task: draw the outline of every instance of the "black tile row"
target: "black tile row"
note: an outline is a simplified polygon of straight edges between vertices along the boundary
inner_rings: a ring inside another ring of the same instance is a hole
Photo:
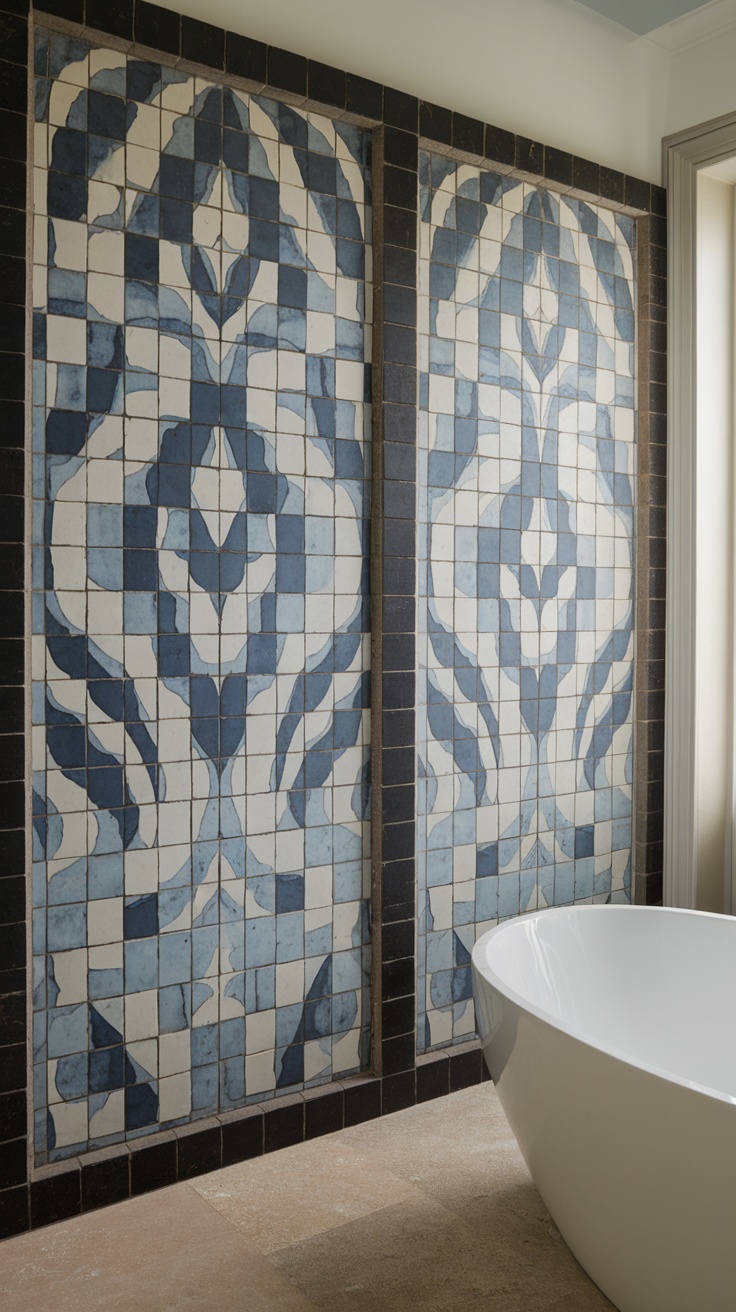
[[[391,1105],[403,1096],[401,1080],[412,1079],[416,1059],[415,938],[415,784],[414,707],[416,699],[415,665],[417,364],[416,252],[418,212],[418,106],[413,97],[384,93],[385,122],[375,151],[381,171],[374,231],[377,235],[376,266],[384,274],[380,286],[376,370],[381,400],[376,433],[380,446],[379,471],[382,476],[375,538],[382,552],[379,567],[381,594],[376,611],[379,627],[379,666],[374,683],[381,699],[374,715],[376,815],[374,860],[381,872],[379,955],[374,986],[380,988],[380,1032],[373,1046]],[[401,906],[389,899],[393,880],[403,877]]]
[[[662,216],[667,212],[665,190],[628,175],[426,101],[291,52],[259,42],[141,0],[45,0],[38,10],[198,63],[204,64],[296,97],[312,99],[329,107],[386,124],[385,158],[387,165],[415,169],[416,133],[433,142],[529,172],[563,186],[572,187],[604,199]],[[22,20],[10,15],[6,60],[26,60],[21,37]]]
[[[599,199],[662,216],[666,215],[666,193],[662,188],[559,149],[545,145],[496,126],[483,123],[426,102],[419,102],[419,134],[428,140],[510,168],[518,169],[560,186],[577,190]]]
[[[308,98],[331,108],[380,122],[383,112],[383,87],[369,79],[346,73],[322,62],[222,29],[201,20],[175,13],[161,6],[140,0],[68,0],[44,0],[38,11],[148,47],[186,61],[195,62],[300,99]]]
[[[97,1160],[76,1162],[71,1169],[48,1172],[29,1185],[25,1184],[26,1142],[22,1132],[0,1146],[0,1238],[86,1212],[239,1162],[378,1117],[482,1081],[483,1065],[479,1046],[440,1054],[415,1070],[404,1068],[407,1034],[386,1039],[386,1053],[396,1053],[397,1070],[387,1069],[384,1078],[358,1078],[250,1108],[239,1114],[233,1113],[203,1127],[187,1126],[122,1151],[110,1150]],[[25,1107],[22,1094],[0,1094],[0,1126],[25,1130]],[[412,1008],[393,1005],[395,1023],[400,1026]]]
[[[639,903],[657,903],[662,901],[664,726],[664,628],[666,609],[666,344],[667,263],[665,195],[653,187],[652,212],[638,227],[638,311],[640,344],[639,411],[639,471],[641,494],[637,515],[639,555],[637,614],[637,642],[638,678],[637,701],[638,732],[635,779],[636,843],[634,854],[634,898]]]

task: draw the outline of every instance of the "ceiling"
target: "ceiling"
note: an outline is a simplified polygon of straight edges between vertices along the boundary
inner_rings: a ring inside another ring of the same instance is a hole
[[[578,2],[638,34],[642,35],[660,27],[664,24],[704,7],[710,0],[578,0]]]

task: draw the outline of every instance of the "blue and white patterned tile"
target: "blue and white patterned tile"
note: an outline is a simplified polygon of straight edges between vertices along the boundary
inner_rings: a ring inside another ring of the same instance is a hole
[[[418,854],[420,907],[418,1049],[464,1039],[474,1028],[468,954],[474,938],[498,920],[540,906],[583,900],[628,900],[630,887],[633,645],[633,514],[635,491],[633,223],[606,210],[491,172],[425,154],[419,163],[422,182],[419,290],[420,356],[419,551],[420,557],[419,671]]]
[[[37,1159],[42,1162],[359,1069],[367,1060],[368,914],[368,691],[367,538],[370,417],[365,399],[370,355],[370,145],[359,129],[38,28],[36,64],[34,287],[34,684],[35,976],[37,1059],[68,1063],[47,1118],[40,1104]]]

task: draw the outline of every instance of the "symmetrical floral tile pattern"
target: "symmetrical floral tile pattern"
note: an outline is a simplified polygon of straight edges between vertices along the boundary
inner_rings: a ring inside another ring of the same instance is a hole
[[[368,554],[370,189],[369,135],[343,124],[41,29],[36,42],[34,286],[33,567],[34,1052],[37,1162],[51,1161],[359,1069],[367,1057]]]
[[[422,375],[419,491],[420,621],[419,658],[419,923],[418,1049],[468,1037],[475,1030],[468,954],[476,937],[496,921],[539,906],[628,899],[631,861],[635,419],[634,406],[635,277],[633,220],[522,181],[426,154],[421,160],[420,356]]]

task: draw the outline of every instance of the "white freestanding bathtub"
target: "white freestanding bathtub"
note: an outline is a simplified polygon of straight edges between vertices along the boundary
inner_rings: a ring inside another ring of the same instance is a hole
[[[622,1312],[733,1312],[736,1308],[736,918],[695,912],[628,906],[585,906],[544,910],[503,923],[478,939],[472,954],[475,998],[485,1058],[505,1111],[537,1187],[569,1247],[598,1286]]]

